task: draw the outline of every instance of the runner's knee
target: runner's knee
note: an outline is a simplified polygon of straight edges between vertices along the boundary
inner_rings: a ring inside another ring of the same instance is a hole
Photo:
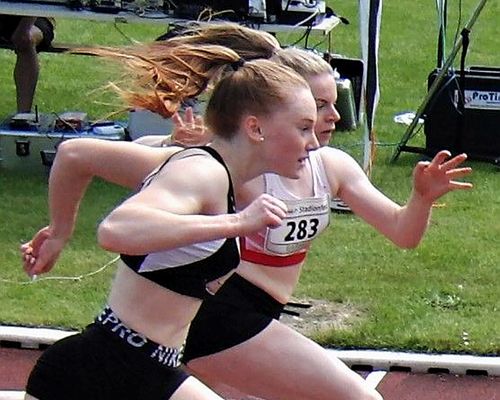
[[[43,35],[41,31],[37,27],[33,27],[31,30],[27,31],[16,32],[11,38],[12,43],[17,54],[18,53],[35,51],[37,45],[43,40]]]

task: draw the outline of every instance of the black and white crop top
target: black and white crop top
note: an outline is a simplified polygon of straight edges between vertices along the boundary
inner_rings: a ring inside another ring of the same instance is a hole
[[[142,276],[166,288],[181,294],[202,299],[210,295],[206,288],[206,284],[225,275],[238,266],[240,258],[236,238],[228,238],[199,243],[169,250],[161,251],[143,255],[133,256],[121,254],[121,258],[125,264]],[[181,151],[168,159],[152,174],[144,181],[142,187],[146,187],[160,169],[171,159],[198,156],[211,156],[221,163],[228,172],[229,188],[227,195],[228,213],[235,213],[235,208],[233,188],[229,172],[221,156],[212,148],[203,146],[190,148]],[[165,229],[176,229],[172,226]]]

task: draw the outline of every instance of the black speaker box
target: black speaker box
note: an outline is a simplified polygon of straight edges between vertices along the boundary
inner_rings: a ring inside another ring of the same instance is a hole
[[[349,79],[352,85],[356,111],[356,121],[360,122],[360,114],[361,100],[364,65],[363,60],[334,55],[325,52],[324,56],[325,60],[329,62],[332,67],[337,70],[341,78]]]
[[[426,138],[426,151],[432,154],[443,149],[447,149],[454,153],[466,152],[472,158],[485,158],[498,159],[500,155],[500,68],[475,66],[467,68],[463,74],[459,71],[449,71],[441,81],[439,87],[430,100],[424,112],[424,130]],[[428,78],[428,85],[429,89],[440,70],[433,70]]]

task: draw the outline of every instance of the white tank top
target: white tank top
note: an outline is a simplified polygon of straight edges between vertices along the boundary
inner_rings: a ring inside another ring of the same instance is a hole
[[[312,241],[328,226],[330,217],[330,188],[319,152],[314,151],[309,154],[309,163],[311,167],[313,184],[313,196],[302,198],[296,195],[286,188],[281,177],[275,174],[269,173],[264,175],[265,192],[285,202],[288,209],[287,215],[278,228],[268,228],[240,240],[241,259],[259,264],[276,267],[295,265],[303,261]]]

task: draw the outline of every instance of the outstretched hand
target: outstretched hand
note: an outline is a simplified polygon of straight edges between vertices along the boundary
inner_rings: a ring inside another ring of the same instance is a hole
[[[26,273],[31,277],[48,272],[52,269],[64,247],[66,243],[66,240],[52,237],[51,230],[49,226],[43,228],[35,234],[32,240],[20,246],[20,248],[22,255],[23,267]]]
[[[194,146],[207,144],[211,139],[211,135],[203,122],[203,118],[200,116],[195,116],[192,107],[187,107],[183,119],[177,111],[172,117],[172,121],[174,124],[174,129],[171,136],[171,142],[174,144],[179,144],[183,146]]]
[[[444,150],[437,153],[431,162],[419,162],[415,168],[413,173],[414,185],[414,191],[424,199],[432,203],[433,202],[448,192],[459,189],[467,189],[472,188],[472,183],[457,181],[455,179],[461,178],[470,174],[472,170],[470,167],[457,167],[467,159],[467,154],[461,154],[451,158],[451,152]]]

